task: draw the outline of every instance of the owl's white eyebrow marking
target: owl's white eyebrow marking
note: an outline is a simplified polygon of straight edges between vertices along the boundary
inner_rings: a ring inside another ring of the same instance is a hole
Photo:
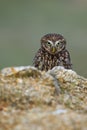
[[[62,41],[60,40],[59,40],[54,43],[56,44],[60,42]]]
[[[53,42],[49,40],[46,40],[50,43],[51,43],[52,46],[53,44]]]
[[[63,39],[59,40],[54,43],[56,44],[60,42],[63,42],[65,40]]]

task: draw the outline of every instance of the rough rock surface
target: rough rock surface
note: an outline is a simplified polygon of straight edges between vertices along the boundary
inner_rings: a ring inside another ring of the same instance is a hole
[[[42,72],[33,67],[29,66],[25,67],[12,67],[1,70],[0,75],[0,130],[87,130],[87,79],[78,75],[77,73],[71,70],[64,69],[63,67],[56,67],[51,70],[47,72]]]

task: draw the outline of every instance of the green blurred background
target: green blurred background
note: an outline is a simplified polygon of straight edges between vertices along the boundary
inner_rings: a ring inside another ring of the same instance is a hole
[[[34,56],[40,45],[40,39],[44,34],[51,33],[58,33],[63,34],[67,41],[67,47],[70,52],[73,65],[73,69],[79,74],[84,76],[87,77],[87,71],[86,73],[87,63],[87,12],[87,0],[0,0],[0,69],[10,66],[19,66],[32,65],[32,60]]]

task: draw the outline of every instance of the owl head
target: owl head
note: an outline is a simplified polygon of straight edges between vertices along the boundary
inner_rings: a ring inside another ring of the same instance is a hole
[[[51,54],[53,55],[58,53],[65,49],[66,47],[66,41],[62,35],[58,34],[54,34],[56,33],[52,34],[48,34],[44,35],[41,39],[41,47]]]

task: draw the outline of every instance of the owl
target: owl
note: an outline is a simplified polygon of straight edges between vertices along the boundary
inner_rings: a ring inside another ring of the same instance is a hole
[[[54,33],[52,34],[48,34],[44,35],[41,39],[41,46],[39,50],[37,52],[35,56],[33,61],[33,65],[37,68],[42,71],[47,71],[52,69],[53,67],[58,66],[62,66],[67,69],[72,69],[72,66],[69,52],[68,51],[66,48],[66,41],[64,37],[60,34],[56,34]]]

